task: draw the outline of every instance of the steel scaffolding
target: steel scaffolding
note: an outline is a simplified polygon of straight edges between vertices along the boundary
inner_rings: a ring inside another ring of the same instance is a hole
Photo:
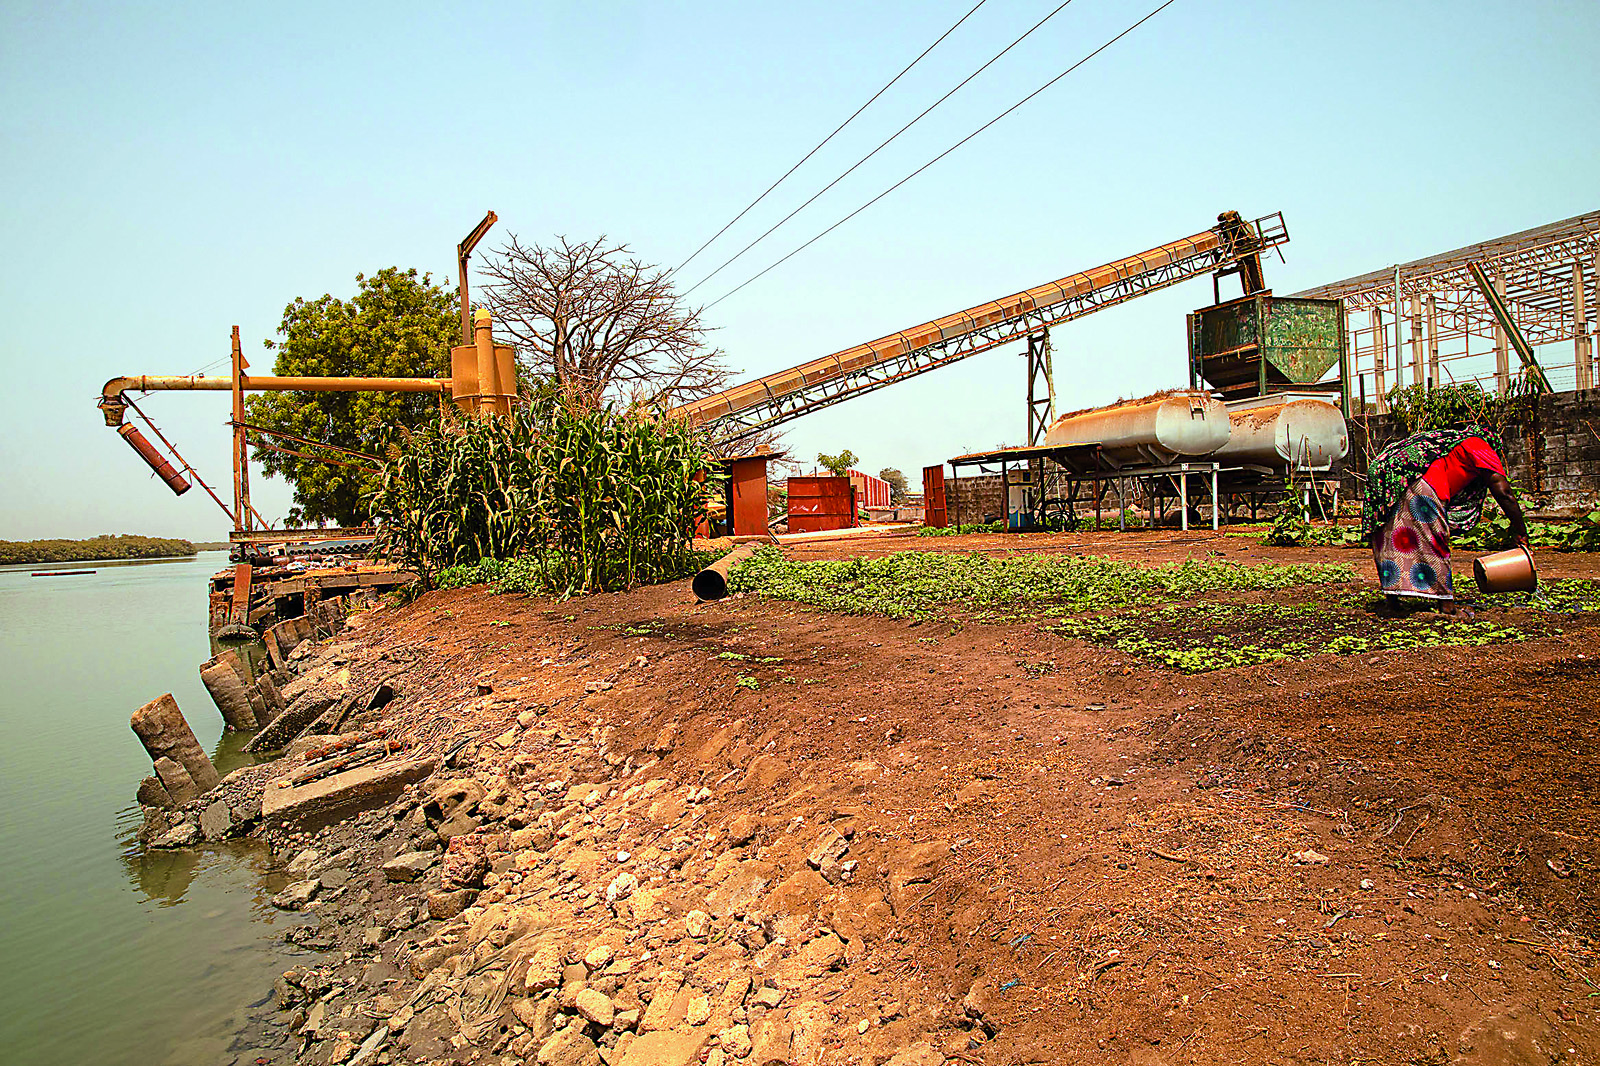
[[[1520,367],[1512,357],[1513,346],[1472,276],[1471,266],[1478,265],[1504,300],[1514,321],[1556,389],[1594,389],[1595,317],[1593,307],[1600,276],[1600,210],[1300,292],[1295,296],[1342,299],[1346,315],[1352,403],[1363,395],[1379,413],[1387,409],[1386,399],[1390,386],[1442,384],[1475,380],[1503,393]],[[1571,341],[1570,349],[1550,347]]]

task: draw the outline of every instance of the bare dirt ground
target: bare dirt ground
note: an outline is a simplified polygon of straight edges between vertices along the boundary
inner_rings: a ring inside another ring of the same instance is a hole
[[[996,624],[852,617],[747,595],[697,605],[684,583],[558,603],[473,589],[429,593],[411,606],[373,611],[348,638],[373,648],[410,648],[429,684],[391,705],[394,727],[428,750],[471,736],[463,765],[534,781],[601,782],[607,801],[587,816],[570,802],[549,823],[565,827],[543,855],[511,836],[514,871],[477,903],[573,900],[572,930],[642,949],[641,968],[606,985],[619,1010],[688,971],[710,996],[736,970],[774,987],[776,1003],[738,1012],[755,1036],[783,1021],[782,1054],[806,1062],[1080,1063],[1580,1063],[1600,1059],[1596,812],[1600,782],[1600,613],[1557,615],[1520,643],[1334,654],[1188,675],[1024,621]],[[1370,557],[1354,550],[1273,548],[1222,534],[1145,533],[842,540],[786,548],[798,560],[901,551],[1090,552],[1150,564],[1184,559],[1352,563],[1371,586]],[[625,908],[603,900],[621,849],[646,892]],[[1600,578],[1600,556],[1542,554],[1544,576]],[[514,1026],[499,1047],[534,1062],[536,1040],[513,1043]],[[682,929],[689,909],[708,912],[705,936]],[[494,699],[472,699],[472,681],[492,683]],[[742,1047],[710,1043],[730,1065]],[[416,986],[414,966],[393,1001]]]

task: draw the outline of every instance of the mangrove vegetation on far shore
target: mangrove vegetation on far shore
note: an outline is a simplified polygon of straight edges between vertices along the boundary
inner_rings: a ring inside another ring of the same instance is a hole
[[[130,534],[104,535],[81,540],[51,539],[28,541],[0,541],[0,565],[69,562],[77,561],[191,556],[196,554],[197,548],[188,540],[169,538],[156,538]]]

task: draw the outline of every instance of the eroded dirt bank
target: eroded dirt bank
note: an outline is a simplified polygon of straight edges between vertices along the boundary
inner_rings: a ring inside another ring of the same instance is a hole
[[[264,833],[288,868],[285,904],[306,908],[300,942],[318,949],[276,989],[292,1038],[240,1051],[239,1062],[839,1063],[1584,1062],[1596,1056],[1593,860],[1600,700],[1592,614],[1559,615],[1520,643],[1331,655],[1189,675],[1022,621],[994,624],[855,618],[747,596],[696,606],[682,584],[556,604],[475,589],[430,593],[409,607],[377,609],[300,662],[349,669],[353,690],[394,679],[397,698],[356,725],[407,743],[399,757],[440,759],[437,769],[374,811],[322,828],[267,819]],[[1129,559],[1243,557],[1358,562],[1349,551],[1263,550],[1234,538],[1151,534],[1115,543]],[[1565,576],[1597,576],[1592,558],[1557,557]],[[989,549],[989,537],[895,546]],[[813,558],[852,550],[835,544],[804,549]]]

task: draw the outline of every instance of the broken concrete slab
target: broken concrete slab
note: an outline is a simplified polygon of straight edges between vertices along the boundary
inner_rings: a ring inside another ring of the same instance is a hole
[[[268,783],[262,802],[262,819],[297,821],[317,816],[354,814],[390,802],[403,786],[423,779],[433,772],[438,761],[432,757],[390,760],[338,773],[300,786],[290,786],[288,776]]]

